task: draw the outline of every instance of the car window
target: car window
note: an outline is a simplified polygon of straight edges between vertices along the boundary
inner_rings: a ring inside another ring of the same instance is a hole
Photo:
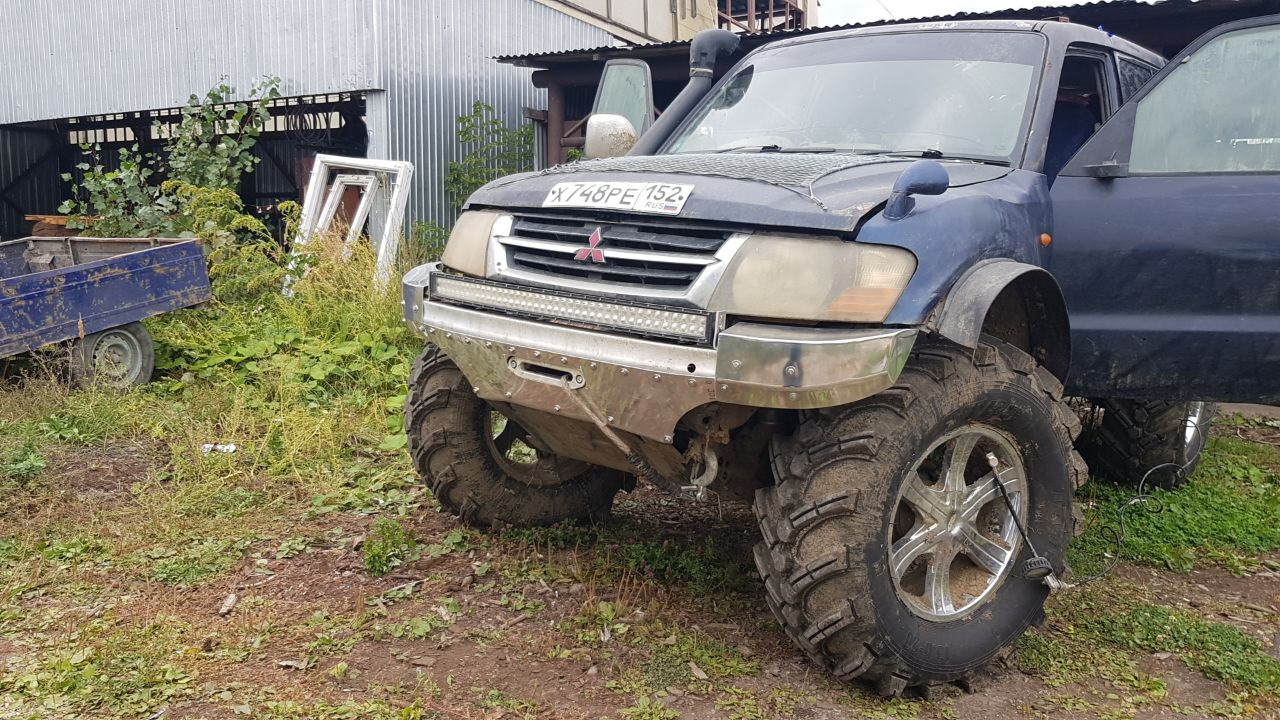
[[[1107,66],[1101,57],[1093,54],[1068,54],[1064,59],[1047,144],[1043,172],[1050,177],[1055,177],[1065,164],[1093,134],[1110,113],[1112,103],[1108,98]]]
[[[1152,66],[1121,56],[1118,60],[1118,68],[1122,101],[1126,101],[1136,93],[1158,70]]]
[[[1228,32],[1212,40],[1179,65],[1137,103],[1130,168],[1132,174],[1247,172],[1280,172],[1280,72],[1280,26],[1269,26]]]
[[[722,152],[736,148],[773,145],[799,151],[809,148],[857,152],[920,152],[934,149],[950,157],[976,157],[1009,161],[1023,141],[1031,97],[1037,83],[1044,54],[1044,38],[1030,33],[947,32],[943,43],[936,33],[921,32],[849,37],[786,45],[759,51],[707,96],[667,143],[666,153]]]

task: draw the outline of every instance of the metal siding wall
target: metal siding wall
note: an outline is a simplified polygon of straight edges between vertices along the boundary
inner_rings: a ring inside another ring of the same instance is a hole
[[[22,209],[21,213],[6,202],[0,202],[0,238],[14,237],[29,226],[23,219],[23,214],[53,214],[62,200],[58,159],[54,157],[46,158],[34,172],[30,172],[33,164],[62,142],[61,136],[49,133],[0,128],[0,189],[7,188],[6,195]],[[24,171],[30,173],[19,180]]]
[[[284,96],[367,89],[368,157],[411,160],[417,168],[405,227],[420,219],[450,225],[456,216],[442,186],[447,163],[463,155],[455,139],[455,120],[479,100],[494,106],[509,125],[522,124],[521,106],[545,107],[545,92],[532,87],[529,70],[496,63],[492,57],[607,45],[613,40],[607,32],[530,0],[85,0],[0,0],[0,45],[12,60],[0,76],[0,124],[174,107],[225,78],[242,91],[265,73],[281,76]]]
[[[530,0],[432,0],[429,11],[419,0],[377,0],[380,11],[379,61],[385,92],[369,93],[370,157],[405,160],[415,163],[414,186],[406,216],[406,230],[416,221],[429,221],[448,226],[456,216],[443,188],[447,164],[466,153],[455,140],[457,116],[468,113],[476,100],[492,105],[509,125],[528,123],[521,115],[522,106],[545,108],[545,91],[534,88],[530,80],[531,70],[495,63],[494,56],[606,45],[613,39],[606,32]]]
[[[0,0],[0,45],[6,54],[5,72],[0,75],[0,124],[182,106],[190,94],[203,92],[224,77],[242,93],[265,73],[281,76],[284,96],[377,88],[377,68],[371,65],[374,4],[368,0],[57,0]]]

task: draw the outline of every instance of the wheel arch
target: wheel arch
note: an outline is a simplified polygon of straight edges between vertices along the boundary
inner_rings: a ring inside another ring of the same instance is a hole
[[[1071,361],[1070,327],[1065,301],[1056,280],[1042,268],[1010,260],[991,260],[980,264],[966,272],[954,285],[930,324],[936,333],[964,347],[975,348],[983,334],[995,337],[1028,353],[1065,384]]]

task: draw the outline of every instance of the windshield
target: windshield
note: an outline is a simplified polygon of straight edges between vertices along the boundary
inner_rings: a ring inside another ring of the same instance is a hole
[[[1031,33],[949,32],[860,36],[768,48],[752,56],[700,104],[668,143],[665,152],[678,153],[741,151],[883,152],[921,153],[933,151],[948,157],[969,157],[1010,161],[1020,143],[1044,51],[1043,38]]]

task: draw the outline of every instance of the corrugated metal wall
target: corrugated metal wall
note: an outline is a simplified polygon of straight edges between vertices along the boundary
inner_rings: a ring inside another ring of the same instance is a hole
[[[381,41],[377,43],[384,90],[367,94],[371,157],[410,160],[416,165],[415,187],[406,217],[451,225],[454,213],[442,186],[447,164],[464,154],[455,139],[456,117],[469,112],[477,99],[492,105],[511,126],[522,122],[521,106],[545,108],[545,92],[534,88],[529,79],[531,71],[493,62],[494,56],[596,46],[611,42],[606,32],[530,0],[431,0],[431,12],[423,12],[421,3],[408,0],[377,0],[382,22]]]
[[[494,56],[606,45],[612,39],[604,31],[529,0],[79,0],[0,0],[0,45],[6,56],[0,75],[0,125],[179,106],[224,78],[243,92],[265,73],[282,77],[282,93],[288,96],[367,90],[370,157],[411,160],[418,168],[407,218],[448,224],[454,216],[441,184],[447,163],[462,154],[455,141],[455,119],[479,99],[494,106],[509,123],[521,122],[520,106],[545,107],[544,95],[529,83],[529,71],[495,63]],[[0,135],[0,145],[24,144],[22,137]],[[0,148],[0,158],[29,148]],[[12,177],[0,164],[0,188]]]
[[[265,73],[281,76],[283,93],[290,96],[379,87],[372,49],[373,4],[360,0],[105,0],[0,0],[0,44],[6,57],[0,77],[0,124],[180,106],[191,93],[201,94],[225,76],[235,87],[246,90]],[[417,3],[427,12],[428,3]]]

